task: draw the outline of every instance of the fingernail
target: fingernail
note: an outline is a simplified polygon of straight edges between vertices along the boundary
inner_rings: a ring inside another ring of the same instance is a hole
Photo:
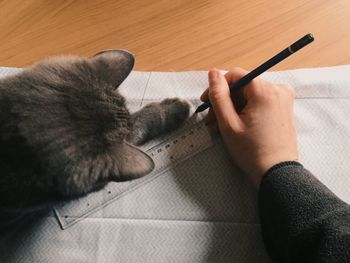
[[[219,71],[217,69],[213,69],[209,71],[209,80],[214,81],[219,78]]]

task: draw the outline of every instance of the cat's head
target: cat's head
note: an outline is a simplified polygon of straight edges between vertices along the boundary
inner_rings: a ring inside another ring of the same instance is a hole
[[[125,142],[130,128],[130,114],[126,107],[124,98],[114,91],[125,79],[132,70],[134,63],[134,56],[127,51],[119,50],[102,51],[91,57],[63,56],[54,57],[43,60],[24,70],[15,76],[4,79],[1,84],[10,87],[6,92],[8,100],[12,102],[11,111],[16,115],[15,124],[19,129],[20,134],[39,157],[48,174],[64,173],[73,174],[77,178],[89,171],[93,171],[96,175],[109,174],[117,181],[135,178],[148,174],[155,166],[151,158],[139,149]]]

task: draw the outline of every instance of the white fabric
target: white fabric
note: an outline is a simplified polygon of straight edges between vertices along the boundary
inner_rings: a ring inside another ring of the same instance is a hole
[[[58,205],[51,214],[38,220],[34,225],[24,226],[22,230],[0,243],[0,262],[257,262],[270,262],[263,245],[261,236],[257,206],[257,193],[233,165],[220,140],[213,140],[211,147],[199,148],[175,165],[131,182],[111,183],[105,189],[74,201]],[[267,73],[262,76],[266,79],[278,83],[288,83],[295,88],[296,94],[295,111],[301,163],[346,202],[350,202],[350,148],[350,65],[330,68],[306,69]],[[133,72],[119,88],[127,98],[129,107],[133,111],[152,101],[158,101],[163,98],[178,96],[191,100],[195,105],[199,104],[198,97],[207,86],[207,72],[162,73],[158,72]],[[169,135],[144,145],[145,150],[165,141],[173,135]],[[16,69],[2,68],[0,74],[12,73]],[[99,204],[97,209],[91,210],[92,203]],[[184,133],[188,132],[186,127],[177,132]]]

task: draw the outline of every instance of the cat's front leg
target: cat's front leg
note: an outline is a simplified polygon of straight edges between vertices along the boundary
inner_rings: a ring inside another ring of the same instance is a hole
[[[188,117],[190,112],[191,105],[188,101],[175,98],[172,99],[166,99],[158,103],[152,103],[147,105],[140,110],[134,113],[131,117],[132,129],[128,137],[128,141],[134,145],[138,145],[157,136],[158,135],[175,129],[181,125]]]

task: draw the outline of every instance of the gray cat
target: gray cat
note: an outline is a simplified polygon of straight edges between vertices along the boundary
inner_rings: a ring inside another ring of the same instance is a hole
[[[132,115],[126,107],[124,97],[116,90],[132,69],[135,60],[129,52],[118,50],[102,51],[91,58],[85,58],[70,56],[55,57],[39,62],[15,75],[0,79],[0,208],[9,207],[24,208],[50,198],[79,196],[104,186],[109,181],[122,181],[140,177],[152,171],[154,164],[151,158],[135,146],[155,137],[160,134],[178,127],[189,115],[190,103],[179,99],[166,99],[158,103],[151,103]]]

